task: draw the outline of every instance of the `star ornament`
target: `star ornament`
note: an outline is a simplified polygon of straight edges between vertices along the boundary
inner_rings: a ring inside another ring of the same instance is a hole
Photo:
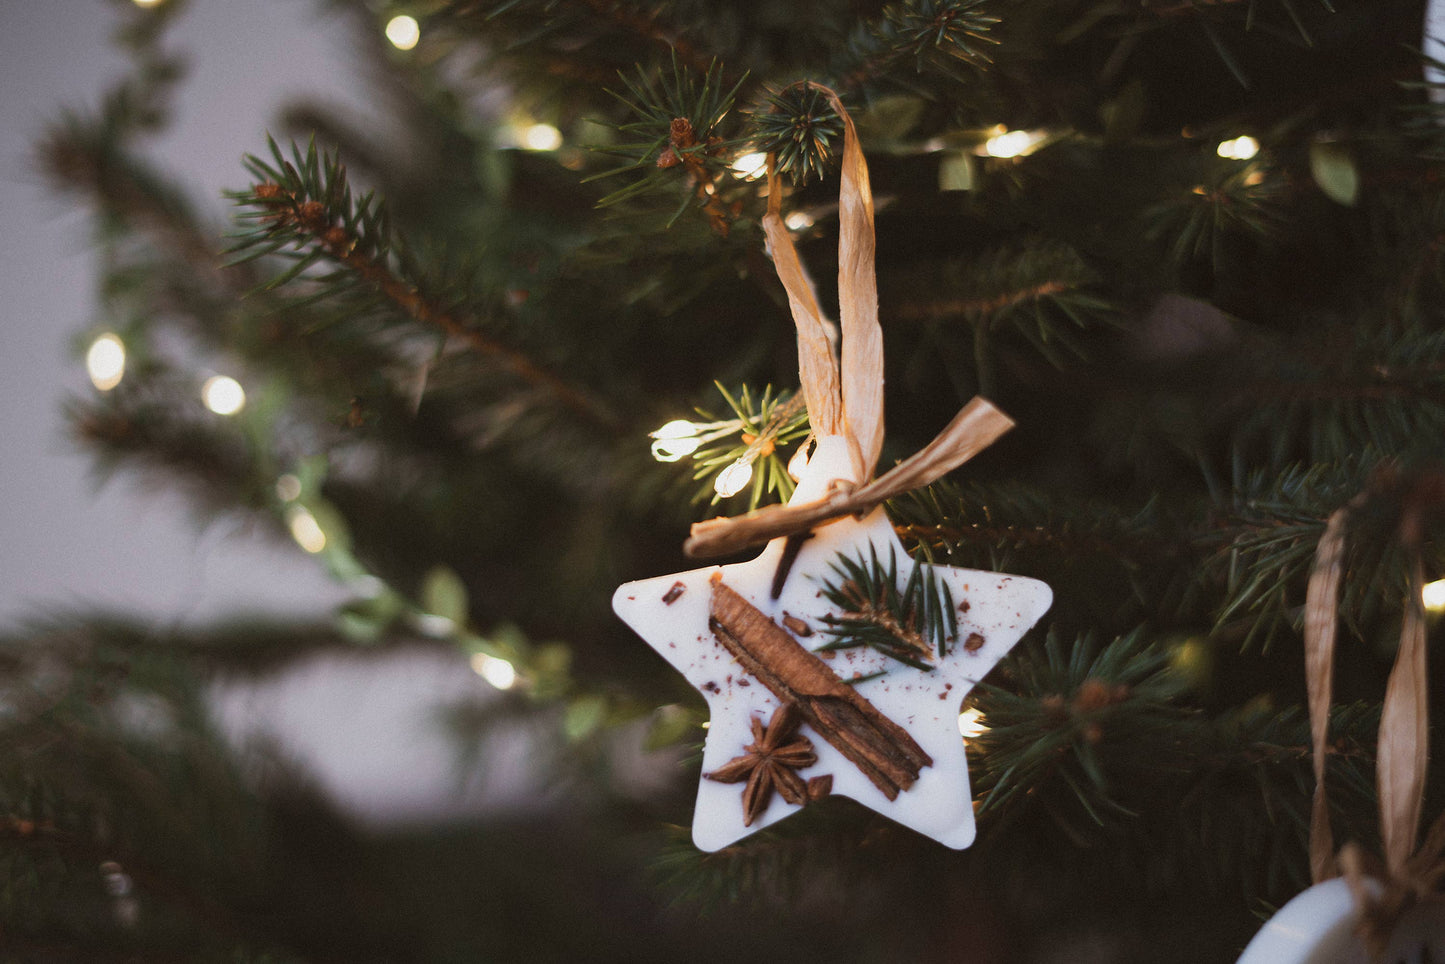
[[[614,611],[703,693],[711,714],[692,832],[697,847],[712,852],[791,814],[831,789],[953,848],[968,847],[976,831],[958,714],[968,692],[1045,612],[1053,599],[1049,587],[1033,579],[943,566],[929,567],[921,628],[915,608],[886,614],[900,631],[888,642],[838,649],[837,629],[878,617],[877,601],[916,595],[896,586],[865,594],[857,578],[874,579],[867,561],[880,560],[885,579],[898,577],[892,563],[908,558],[881,506],[888,499],[932,482],[961,465],[1014,424],[984,399],[974,398],[928,445],[874,479],[883,439],[883,337],[878,321],[873,204],[867,169],[853,124],[836,93],[810,82],[828,98],[844,125],[844,144],[839,176],[839,325],[825,319],[781,213],[782,188],[769,162],[768,210],[761,223],[797,329],[801,388],[817,443],[788,504],[694,525],[686,549],[696,557],[726,556],[752,545],[766,545],[754,560],[627,583],[613,596]]]
[[[1047,610],[1053,598],[1048,585],[1030,578],[937,565],[931,571],[954,605],[950,640],[913,666],[866,646],[828,652],[829,630],[847,615],[827,597],[825,586],[839,581],[838,559],[909,558],[882,508],[877,506],[860,518],[849,513],[800,533],[774,538],[755,559],[626,583],[612,600],[616,613],[702,693],[711,714],[693,823],[694,844],[706,851],[718,850],[801,809],[827,790],[843,795],[957,850],[972,844],[975,828],[966,759],[957,719],[967,693]],[[789,507],[819,503],[841,481],[855,478],[849,438],[824,435],[803,472]]]

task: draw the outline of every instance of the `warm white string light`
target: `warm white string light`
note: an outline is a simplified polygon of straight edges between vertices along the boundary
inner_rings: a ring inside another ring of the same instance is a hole
[[[1238,137],[1221,142],[1216,149],[1218,156],[1226,159],[1243,161],[1252,159],[1259,152],[1260,144],[1256,139],[1246,134]]]
[[[991,157],[1000,158],[1011,158],[1025,156],[1038,148],[1048,136],[1048,132],[1041,130],[1006,130],[1000,127],[997,133],[987,139],[983,146],[983,153]]]
[[[983,722],[983,714],[977,708],[969,708],[960,713],[958,720],[958,728],[961,736],[966,739],[974,739],[986,733],[989,729]]]
[[[812,226],[815,222],[814,218],[806,212],[802,211],[792,211],[784,219],[785,226],[792,230],[796,231],[805,229]]]
[[[651,449],[654,458],[658,461],[667,463],[675,462],[695,452],[702,443],[698,436],[697,427],[686,420],[675,420],[664,425],[651,435],[654,440]]]
[[[752,479],[754,473],[753,464],[758,457],[770,455],[775,451],[775,436],[782,426],[802,404],[802,396],[798,395],[770,419],[768,425],[760,435],[751,434],[747,423],[742,418],[698,424],[682,418],[670,421],[651,433],[653,458],[662,462],[674,462],[694,453],[705,443],[742,431],[742,439],[748,446],[741,456],[719,474],[714,481],[714,489],[721,498],[728,498],[740,492]]]
[[[529,150],[540,151],[554,151],[561,147],[563,140],[561,133],[555,126],[545,123],[534,123],[521,131],[520,141],[523,147]]]
[[[420,34],[419,24],[415,18],[405,14],[395,16],[389,20],[384,29],[385,35],[390,43],[399,50],[410,50],[415,47],[419,40]]]
[[[676,419],[665,424],[649,435],[654,441],[651,448],[654,459],[661,462],[675,462],[693,453],[702,445],[737,431],[742,425],[741,420],[728,420],[705,423],[694,423],[685,419]]]
[[[317,554],[324,550],[327,544],[326,536],[315,516],[305,506],[293,505],[286,513],[287,525],[295,541],[308,553]]]
[[[91,344],[86,355],[86,370],[93,384],[99,391],[108,391],[116,387],[124,376],[126,353],[123,342],[117,335],[108,332],[100,335]]]
[[[470,660],[471,666],[476,673],[498,690],[508,690],[517,684],[518,676],[514,666],[507,660],[482,653],[475,653]]]
[[[214,413],[225,416],[237,414],[244,406],[246,401],[244,389],[233,377],[218,375],[206,380],[202,386],[201,394],[204,404]]]
[[[290,473],[280,475],[275,484],[275,490],[278,498],[284,502],[293,502],[302,495],[303,486],[299,477]]]
[[[738,459],[720,473],[714,483],[715,490],[720,497],[727,498],[733,496],[746,487],[753,477],[753,458],[748,453]]]
[[[744,180],[755,180],[764,176],[767,170],[767,154],[759,152],[752,152],[740,156],[733,161],[731,168],[735,175]]]
[[[1422,603],[1427,610],[1433,613],[1445,612],[1445,578],[1425,584],[1422,591]]]

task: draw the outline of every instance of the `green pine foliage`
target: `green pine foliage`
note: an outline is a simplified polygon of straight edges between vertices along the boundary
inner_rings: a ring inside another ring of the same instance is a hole
[[[718,390],[735,418],[715,421],[704,409],[697,412],[713,427],[699,438],[700,444],[690,456],[694,468],[692,479],[703,482],[693,499],[696,503],[705,499],[715,506],[724,498],[717,488],[717,477],[730,466],[741,460],[754,467],[750,485],[746,486],[748,509],[756,508],[765,498],[784,502],[792,495],[794,484],[781,448],[805,441],[810,431],[801,393],[774,393],[769,385],[755,401],[746,384],[734,395],[718,384]]]
[[[959,643],[955,605],[947,583],[939,583],[931,566],[917,558],[901,587],[898,561],[892,552],[885,566],[872,545],[867,560],[841,554],[829,565],[835,575],[822,581],[823,596],[840,609],[838,615],[828,619],[824,634],[833,638],[813,651],[827,652],[860,647],[872,649],[917,670],[932,671],[936,660],[947,656],[950,645]]]
[[[82,613],[13,629],[0,642],[0,958],[26,961],[889,960],[1057,961],[1233,960],[1265,914],[1304,887],[1312,779],[1301,648],[1305,580],[1329,516],[1349,504],[1339,667],[1328,764],[1337,839],[1375,844],[1374,734],[1417,548],[1430,578],[1443,576],[1445,293],[1441,112],[1424,80],[1419,0],[1172,2],[456,0],[407,5],[335,0],[394,110],[395,135],[303,102],[235,169],[229,209],[191,197],[146,155],[182,77],[164,33],[182,4],[119,12],[134,70],[93,108],[58,119],[37,145],[37,162],[58,189],[95,212],[102,322],[126,341],[131,365],[119,387],[74,398],[69,423],[105,472],[139,472],[188,494],[202,517],[229,513],[287,540],[302,512],[327,536],[316,560],[356,595],[325,624],[167,629]],[[971,696],[985,731],[968,741],[979,840],[954,853],[838,798],[711,855],[686,841],[706,712],[702,699],[610,613],[617,583],[694,566],[679,551],[691,521],[789,497],[788,454],[808,433],[787,300],[763,246],[768,178],[734,163],[747,153],[773,154],[784,213],[828,315],[836,315],[838,112],[819,84],[835,90],[856,122],[873,181],[887,401],[884,467],[920,449],[974,393],[986,393],[1018,427],[954,476],[887,506],[914,561],[843,558],[819,590],[859,617],[830,627],[836,645],[868,645],[916,661],[889,624],[942,646],[953,607],[928,576],[934,563],[1018,573],[1052,585],[1054,608]],[[227,746],[207,710],[209,686],[280,671],[300,657],[413,646],[511,664],[520,684],[489,703],[448,708],[462,773],[482,771],[497,733],[544,733],[545,800],[445,826],[366,833],[346,823],[292,762]],[[649,459],[649,432],[716,405],[721,385],[728,408],[675,467]],[[244,412],[218,420],[195,400],[201,369],[220,358],[248,387]],[[752,484],[732,501],[712,500],[712,480],[740,458],[756,459]],[[404,11],[422,24],[415,51],[384,48],[382,25]],[[551,123],[562,145],[527,149],[516,128]],[[1246,134],[1259,143],[1253,156],[1222,156],[1218,146]],[[629,776],[643,747],[654,764],[644,785]]]

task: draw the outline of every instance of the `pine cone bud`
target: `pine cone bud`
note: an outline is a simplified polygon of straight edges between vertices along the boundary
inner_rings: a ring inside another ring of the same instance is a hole
[[[325,232],[322,239],[327,246],[338,252],[343,252],[351,248],[351,240],[345,229],[339,226],[334,226]]]
[[[670,123],[669,141],[674,147],[686,149],[695,146],[697,142],[692,124],[687,118],[679,117],[673,119]]]
[[[325,222],[325,208],[323,204],[315,200],[306,202],[300,206],[299,216],[303,223],[310,227],[315,227]]]
[[[1074,712],[1086,713],[1123,702],[1128,696],[1128,688],[1122,684],[1111,684],[1101,680],[1091,678],[1086,680],[1081,684],[1073,702]]]

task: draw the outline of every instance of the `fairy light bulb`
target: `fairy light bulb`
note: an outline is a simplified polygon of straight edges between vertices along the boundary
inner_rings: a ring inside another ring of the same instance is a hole
[[[384,29],[385,35],[390,43],[398,49],[404,51],[413,49],[419,41],[420,33],[419,25],[416,19],[408,15],[396,15],[389,20]]]
[[[1218,156],[1227,159],[1244,161],[1249,160],[1256,156],[1260,148],[1259,142],[1254,137],[1243,135],[1220,143],[1216,149]]]
[[[123,378],[125,368],[126,356],[124,344],[117,335],[108,332],[99,336],[93,341],[86,354],[86,370],[93,384],[99,391],[108,391],[116,387]]]
[[[317,554],[325,549],[327,542],[325,534],[315,516],[303,506],[291,506],[286,515],[288,528],[296,542],[308,553]]]
[[[735,495],[748,485],[753,475],[752,461],[741,457],[721,472],[715,481],[714,488],[718,495],[725,498]]]
[[[1436,614],[1445,610],[1445,578],[1425,584],[1422,589],[1422,602],[1426,610]]]
[[[687,420],[679,419],[668,422],[649,435],[653,438],[652,449],[653,458],[661,462],[674,462],[695,452],[702,442],[699,437],[700,427]]]
[[[977,709],[972,707],[961,712],[958,719],[958,727],[960,735],[966,739],[974,739],[986,733],[989,729],[983,722],[983,714]]]
[[[504,659],[477,652],[471,658],[470,663],[473,670],[491,685],[500,690],[508,690],[516,685],[518,675],[513,664]]]
[[[210,378],[203,384],[201,393],[204,404],[214,413],[225,416],[233,415],[239,412],[245,405],[245,393],[241,385],[234,379],[228,376],[218,375]]]
[[[731,163],[731,168],[735,175],[745,180],[756,180],[766,174],[767,154],[759,152],[751,152],[740,156]]]
[[[699,434],[700,427],[691,421],[684,419],[676,419],[666,423],[650,434],[651,438],[671,440],[693,437]]]
[[[526,149],[536,151],[553,151],[561,147],[563,141],[561,133],[555,126],[545,123],[537,123],[529,126],[521,132],[521,143]]]
[[[1047,136],[1045,131],[1004,130],[985,140],[983,147],[985,155],[997,158],[1012,158],[1026,155],[1034,150]]]
[[[658,439],[653,442],[651,450],[655,460],[666,463],[675,462],[695,452],[701,444],[701,439],[694,438],[664,439]]]

